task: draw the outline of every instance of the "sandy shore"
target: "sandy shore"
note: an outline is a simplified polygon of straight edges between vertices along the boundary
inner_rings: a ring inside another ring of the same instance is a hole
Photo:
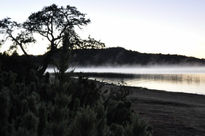
[[[136,87],[126,87],[132,93],[128,96],[131,100],[133,104],[133,108],[138,114],[142,118],[146,121],[152,126],[153,130],[153,136],[205,136],[205,95],[190,94],[169,92],[157,90],[153,90],[144,88]],[[132,77],[133,75],[105,73],[101,74],[91,73],[82,73],[86,76],[103,77],[101,76],[122,77],[127,76]],[[118,87],[118,86],[105,83],[105,89]],[[205,92],[205,87],[204,90]]]
[[[152,126],[153,130],[153,136],[205,136],[205,96],[201,95],[188,94],[182,93],[177,93],[161,91],[135,87],[125,87],[130,90],[131,94],[129,96],[133,104],[133,109],[138,113],[140,117],[147,121]],[[112,87],[118,87],[113,85],[106,85]]]

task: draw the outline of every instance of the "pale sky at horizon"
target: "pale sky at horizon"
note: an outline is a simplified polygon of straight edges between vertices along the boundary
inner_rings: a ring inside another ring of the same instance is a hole
[[[10,17],[14,20],[19,21],[25,21],[28,16],[32,13],[42,9],[43,7],[48,6],[54,3],[60,6],[67,5],[75,6],[80,11],[87,14],[87,17],[91,19],[91,23],[87,26],[86,26],[79,32],[81,36],[85,38],[89,35],[92,37],[105,43],[107,47],[118,46],[124,47],[124,48],[141,52],[150,53],[177,54],[192,56],[200,58],[205,58],[205,0],[104,0],[100,1],[92,0],[2,0],[0,7],[0,20],[6,17]],[[39,47],[35,48],[33,46],[33,53],[42,52]]]

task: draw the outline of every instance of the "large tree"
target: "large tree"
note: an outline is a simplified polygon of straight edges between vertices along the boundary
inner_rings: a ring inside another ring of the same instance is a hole
[[[79,38],[74,30],[75,26],[82,27],[80,26],[87,25],[90,21],[91,20],[85,18],[85,14],[84,14],[79,11],[74,7],[69,6],[69,5],[65,7],[58,7],[57,5],[53,4],[53,5],[43,8],[42,10],[32,14],[28,17],[28,19],[23,25],[27,30],[33,33],[38,33],[49,41],[49,52],[47,53],[42,66],[40,69],[40,73],[43,73],[51,62],[54,55],[59,47],[59,46],[63,45],[61,40],[65,39],[65,36],[67,36],[67,44],[64,43],[64,46],[67,45],[71,47],[79,41]]]
[[[33,34],[38,34],[47,39],[49,43],[49,47],[47,53],[45,53],[45,57],[43,64],[41,68],[39,68],[40,73],[44,73],[49,64],[52,63],[52,58],[60,48],[70,50],[77,48],[95,48],[95,47],[99,48],[104,46],[104,44],[89,37],[89,40],[82,40],[78,35],[75,30],[76,27],[82,28],[81,27],[90,23],[90,20],[86,18],[84,14],[79,11],[74,7],[68,5],[65,7],[59,7],[53,3],[51,6],[44,7],[42,10],[31,14],[26,21],[21,24],[10,20],[9,18],[4,19],[0,21],[0,32],[7,35],[6,39],[8,38],[12,40],[14,44],[13,44],[12,48],[20,47],[24,54],[28,55],[25,49],[26,44],[35,42],[34,37],[33,39]]]
[[[76,37],[76,32],[75,34],[74,27],[76,26],[80,27],[84,25],[87,25],[90,21],[90,20],[86,18],[84,14],[79,11],[74,7],[70,6],[69,5],[64,8],[65,7],[58,7],[57,5],[53,4],[53,5],[43,8],[42,10],[32,14],[28,17],[28,19],[23,25],[28,31],[32,32],[37,33],[46,38],[50,43],[50,50],[53,51],[58,48],[65,34],[65,32],[70,32],[72,35],[72,37]]]

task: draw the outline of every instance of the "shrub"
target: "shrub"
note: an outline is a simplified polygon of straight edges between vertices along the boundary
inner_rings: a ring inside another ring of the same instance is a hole
[[[72,78],[69,76],[64,75],[64,81],[57,78],[51,82],[48,80],[49,74],[39,77],[34,70],[32,70],[28,76],[32,76],[34,78],[27,78],[27,80],[17,80],[18,74],[15,73],[2,71],[0,74],[0,83],[1,81],[0,90],[0,135],[5,136],[14,135],[18,136],[22,135],[29,136],[86,136],[131,136],[135,135],[140,136],[151,136],[151,130],[149,126],[138,118],[136,118],[136,114],[131,110],[131,102],[125,97],[129,94],[126,88],[120,87],[108,91],[103,91],[100,84],[82,77],[76,78]]]

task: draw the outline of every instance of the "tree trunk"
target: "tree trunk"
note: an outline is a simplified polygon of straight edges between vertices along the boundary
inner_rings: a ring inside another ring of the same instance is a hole
[[[51,61],[51,57],[52,55],[51,54],[53,53],[49,52],[46,54],[45,53],[45,58],[43,59],[42,66],[38,71],[39,74],[42,75],[43,75],[48,67],[48,66]]]
[[[43,75],[48,67],[50,63],[51,65],[52,63],[52,58],[55,54],[57,52],[57,48],[56,50],[55,45],[49,52],[48,51],[46,55],[45,53],[45,58],[44,58],[42,63],[42,67],[38,70],[40,75]]]

